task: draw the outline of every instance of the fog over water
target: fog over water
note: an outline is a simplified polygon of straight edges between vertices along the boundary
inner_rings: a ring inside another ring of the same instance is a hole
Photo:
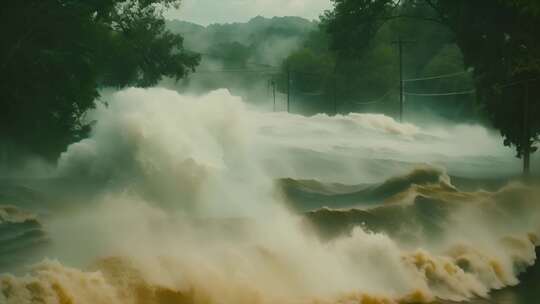
[[[127,89],[110,95],[109,106],[96,109],[91,118],[96,120],[90,137],[68,147],[46,180],[21,179],[7,183],[0,192],[10,206],[0,205],[0,274],[0,303],[12,304],[27,303],[238,303],[429,303],[435,300],[465,301],[488,296],[494,290],[519,284],[518,275],[534,264],[540,232],[539,190],[514,182],[500,181],[519,174],[520,165],[512,150],[504,147],[498,134],[478,125],[440,125],[420,126],[377,114],[319,115],[308,117],[294,114],[260,112],[223,89],[196,98],[165,89]]]

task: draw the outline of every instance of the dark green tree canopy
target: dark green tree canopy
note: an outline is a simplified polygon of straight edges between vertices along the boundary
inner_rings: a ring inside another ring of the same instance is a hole
[[[293,103],[303,103],[314,109],[310,113],[321,111],[332,113],[338,108],[338,112],[360,111],[382,113],[392,116],[398,114],[399,85],[399,60],[397,48],[393,43],[397,38],[420,42],[407,44],[404,62],[406,78],[417,78],[427,75],[438,75],[456,71],[464,70],[463,59],[452,32],[447,26],[433,21],[438,17],[436,12],[425,4],[408,1],[397,7],[393,1],[376,7],[386,12],[380,16],[374,14],[366,13],[376,24],[366,24],[367,28],[373,28],[373,34],[361,34],[364,24],[360,24],[357,16],[352,15],[349,26],[343,20],[334,18],[340,12],[336,10],[328,12],[322,17],[318,28],[307,35],[303,45],[289,56],[283,66],[278,88],[286,94],[286,81],[287,65],[291,71]],[[409,112],[428,111],[452,120],[463,122],[475,119],[480,115],[473,95],[444,97],[444,102],[431,103],[429,98],[416,97],[407,106]],[[435,81],[409,83],[407,89],[411,92],[443,92],[472,89],[472,80],[469,72],[458,76]],[[349,3],[342,2],[343,7],[352,8],[361,2]],[[349,30],[359,24],[361,29],[352,34]],[[334,100],[339,104],[335,107]]]
[[[392,19],[413,19],[441,24],[451,31],[457,45],[462,53],[466,67],[473,70],[477,97],[491,119],[494,126],[500,130],[505,139],[504,144],[516,147],[518,155],[528,157],[529,153],[535,151],[534,144],[540,134],[540,92],[537,88],[540,84],[536,79],[540,78],[540,37],[536,31],[540,26],[540,6],[536,0],[405,0],[400,1],[384,0],[334,0],[334,9],[325,14],[332,48],[343,55],[357,56],[371,43],[383,24]],[[405,29],[396,28],[398,34]]]
[[[183,47],[182,37],[167,32],[162,14],[163,10],[181,3],[177,0],[25,0],[6,3],[0,12],[2,41],[0,48],[0,70],[2,77],[0,84],[0,144],[4,151],[15,146],[25,151],[53,158],[68,144],[81,137],[88,129],[88,125],[84,120],[84,113],[93,107],[100,87],[150,86],[155,84],[164,76],[181,79],[198,64],[199,56],[188,52]]]

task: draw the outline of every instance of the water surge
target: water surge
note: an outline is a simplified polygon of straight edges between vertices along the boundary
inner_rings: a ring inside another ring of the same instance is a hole
[[[454,182],[499,177],[515,173],[511,151],[501,147],[497,137],[480,126],[451,126],[432,129],[397,122],[383,115],[363,114],[305,117],[283,113],[263,113],[248,109],[241,100],[222,90],[201,97],[185,96],[163,89],[130,89],[112,95],[109,107],[100,108],[92,115],[97,122],[90,137],[66,148],[50,181],[72,185],[45,216],[36,215],[20,206],[0,207],[0,244],[16,244],[36,231],[47,240],[31,265],[13,260],[9,268],[24,269],[0,275],[0,303],[92,304],[247,303],[429,303],[435,300],[465,301],[488,296],[494,290],[519,284],[518,275],[535,263],[540,230],[540,195],[537,188],[512,182],[489,190],[480,186],[464,189]],[[3,261],[33,248],[21,246],[7,254]],[[478,145],[466,144],[473,138]]]

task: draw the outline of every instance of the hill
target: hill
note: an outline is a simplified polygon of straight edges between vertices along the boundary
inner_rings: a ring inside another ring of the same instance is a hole
[[[279,17],[267,18],[258,16],[245,23],[212,24],[206,27],[192,23],[178,20],[171,20],[167,22],[167,27],[171,32],[180,34],[184,37],[186,47],[191,50],[203,54],[206,60],[218,61],[224,65],[243,67],[250,64],[259,65],[263,64],[270,65],[277,65],[305,40],[308,34],[317,27],[317,23],[298,17]],[[240,55],[244,58],[239,59]]]

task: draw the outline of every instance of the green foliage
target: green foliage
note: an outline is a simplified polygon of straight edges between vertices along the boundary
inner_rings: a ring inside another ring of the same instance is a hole
[[[251,48],[242,44],[238,42],[234,41],[235,42],[227,42],[219,43],[210,47],[207,55],[218,60],[222,60],[224,68],[228,69],[235,68],[246,68],[248,59],[251,57],[252,52]]]
[[[333,0],[334,4],[334,10],[326,12],[325,16],[323,16],[323,22],[327,23],[326,29],[331,38],[331,49],[347,56],[353,56],[359,53],[369,45],[369,40],[365,37],[374,37],[385,22],[386,21],[380,17],[384,15],[389,17],[392,10],[396,5],[393,0],[381,0],[377,1],[367,0],[357,0],[353,1],[347,0]]]
[[[191,23],[177,20],[167,21],[167,28],[185,37],[185,45],[187,49],[203,54],[198,73],[194,74],[185,81],[174,87],[181,89],[188,89],[195,93],[201,93],[220,88],[228,88],[233,94],[241,96],[246,100],[253,103],[260,103],[268,106],[272,98],[271,80],[275,80],[278,85],[283,86],[283,75],[276,75],[276,72],[287,57],[298,48],[310,33],[317,27],[317,23],[298,17],[276,17],[270,18],[256,17],[244,23],[214,24],[207,26],[201,26]],[[277,94],[278,109],[282,109],[284,98],[283,94]]]
[[[537,16],[540,16],[540,2],[536,0],[498,0],[502,3],[507,3],[513,6],[523,13],[529,14]]]
[[[314,57],[324,65],[331,61],[335,67],[326,68],[326,72],[318,72],[316,64],[305,69],[319,75],[319,79],[313,76],[309,78],[299,77],[293,73],[293,93],[296,86],[305,87],[324,82],[319,89],[323,90],[322,98],[328,103],[333,103],[334,98],[338,100],[339,112],[357,111],[381,112],[390,115],[396,115],[398,110],[399,90],[399,60],[397,48],[392,42],[399,38],[412,42],[405,45],[404,68],[404,78],[414,78],[429,75],[445,74],[464,70],[463,59],[456,45],[453,33],[446,27],[435,21],[438,13],[419,1],[408,0],[398,5],[392,1],[335,1],[335,9],[322,16],[319,28],[308,35],[300,51],[294,52],[294,56]],[[424,98],[409,98],[408,108],[423,107],[452,119],[465,120],[471,119],[474,114],[474,101],[469,98],[458,97],[446,98],[445,103],[451,103],[450,110],[440,103],[436,105],[431,100]],[[436,81],[436,87],[432,88],[422,83],[408,86],[414,92],[447,92],[472,87],[470,74],[448,80]],[[295,96],[295,101],[304,99],[306,103],[312,102],[314,96]],[[334,112],[333,107],[323,105],[320,110]],[[458,51],[450,54],[446,50]],[[372,103],[380,99],[381,103]],[[325,61],[319,58],[330,58]],[[282,74],[286,73],[284,66]],[[282,90],[287,87],[281,86]]]
[[[205,27],[183,21],[175,20],[167,22],[167,28],[174,33],[182,35],[185,39],[186,48],[196,52],[210,56],[212,60],[226,66],[235,65],[239,60],[240,55],[244,55],[246,64],[250,63],[276,65],[280,63],[316,26],[313,22],[297,17],[278,17],[270,18],[256,17],[245,23],[213,24]]]
[[[540,40],[536,29],[540,28],[540,20],[536,10],[538,6],[529,1],[456,1],[442,0],[433,4],[440,12],[444,12],[444,20],[456,34],[458,44],[464,55],[465,63],[474,69],[478,97],[488,113],[495,127],[500,130],[505,139],[505,145],[516,147],[518,157],[525,156],[535,151],[534,142],[540,137],[540,97],[539,82],[527,82],[527,80],[540,78]],[[483,18],[478,18],[480,13]]]
[[[413,0],[396,2],[387,0],[333,0],[335,5],[334,10],[325,14],[333,49],[346,55],[360,57],[368,46],[374,41],[386,22],[395,19],[401,20],[394,31],[407,38],[413,36],[420,39],[440,40],[435,42],[446,48],[448,41],[435,32],[426,36],[422,28],[415,26],[413,33],[400,23],[407,19],[414,19],[418,22],[428,21],[441,24],[451,31],[449,37],[453,36],[462,54],[465,65],[474,71],[474,83],[479,101],[488,114],[494,126],[500,130],[505,139],[505,145],[515,146],[519,156],[534,150],[532,146],[540,134],[540,92],[538,82],[529,83],[528,99],[524,80],[540,78],[540,39],[536,32],[540,25],[540,6],[536,0]],[[419,71],[439,70],[437,67],[449,66],[440,62],[445,57],[452,60],[448,55],[449,49],[441,53],[440,49],[434,48],[418,58],[430,58],[433,53],[438,51],[440,59],[414,63]],[[415,54],[422,54],[421,50],[415,49]],[[463,79],[462,84],[467,84],[468,80]],[[529,124],[525,128],[525,117]]]
[[[3,24],[1,31],[3,42],[0,48],[0,70],[2,77],[0,84],[0,107],[0,144],[4,147],[17,147],[27,152],[54,158],[68,144],[84,136],[90,128],[83,115],[94,106],[94,101],[98,96],[98,88],[104,86],[124,87],[129,85],[150,86],[158,82],[162,76],[181,78],[197,65],[199,57],[184,51],[181,37],[167,31],[161,13],[167,7],[180,5],[178,0],[27,0],[13,1],[3,6],[0,14]]]
[[[312,94],[315,93],[323,88],[328,88],[332,84],[334,63],[332,57],[326,54],[318,54],[307,48],[303,48],[292,53],[283,63],[283,69],[285,73],[288,68],[293,76],[294,74],[294,90],[300,93]],[[280,81],[280,89],[285,92],[286,89],[286,81]]]

